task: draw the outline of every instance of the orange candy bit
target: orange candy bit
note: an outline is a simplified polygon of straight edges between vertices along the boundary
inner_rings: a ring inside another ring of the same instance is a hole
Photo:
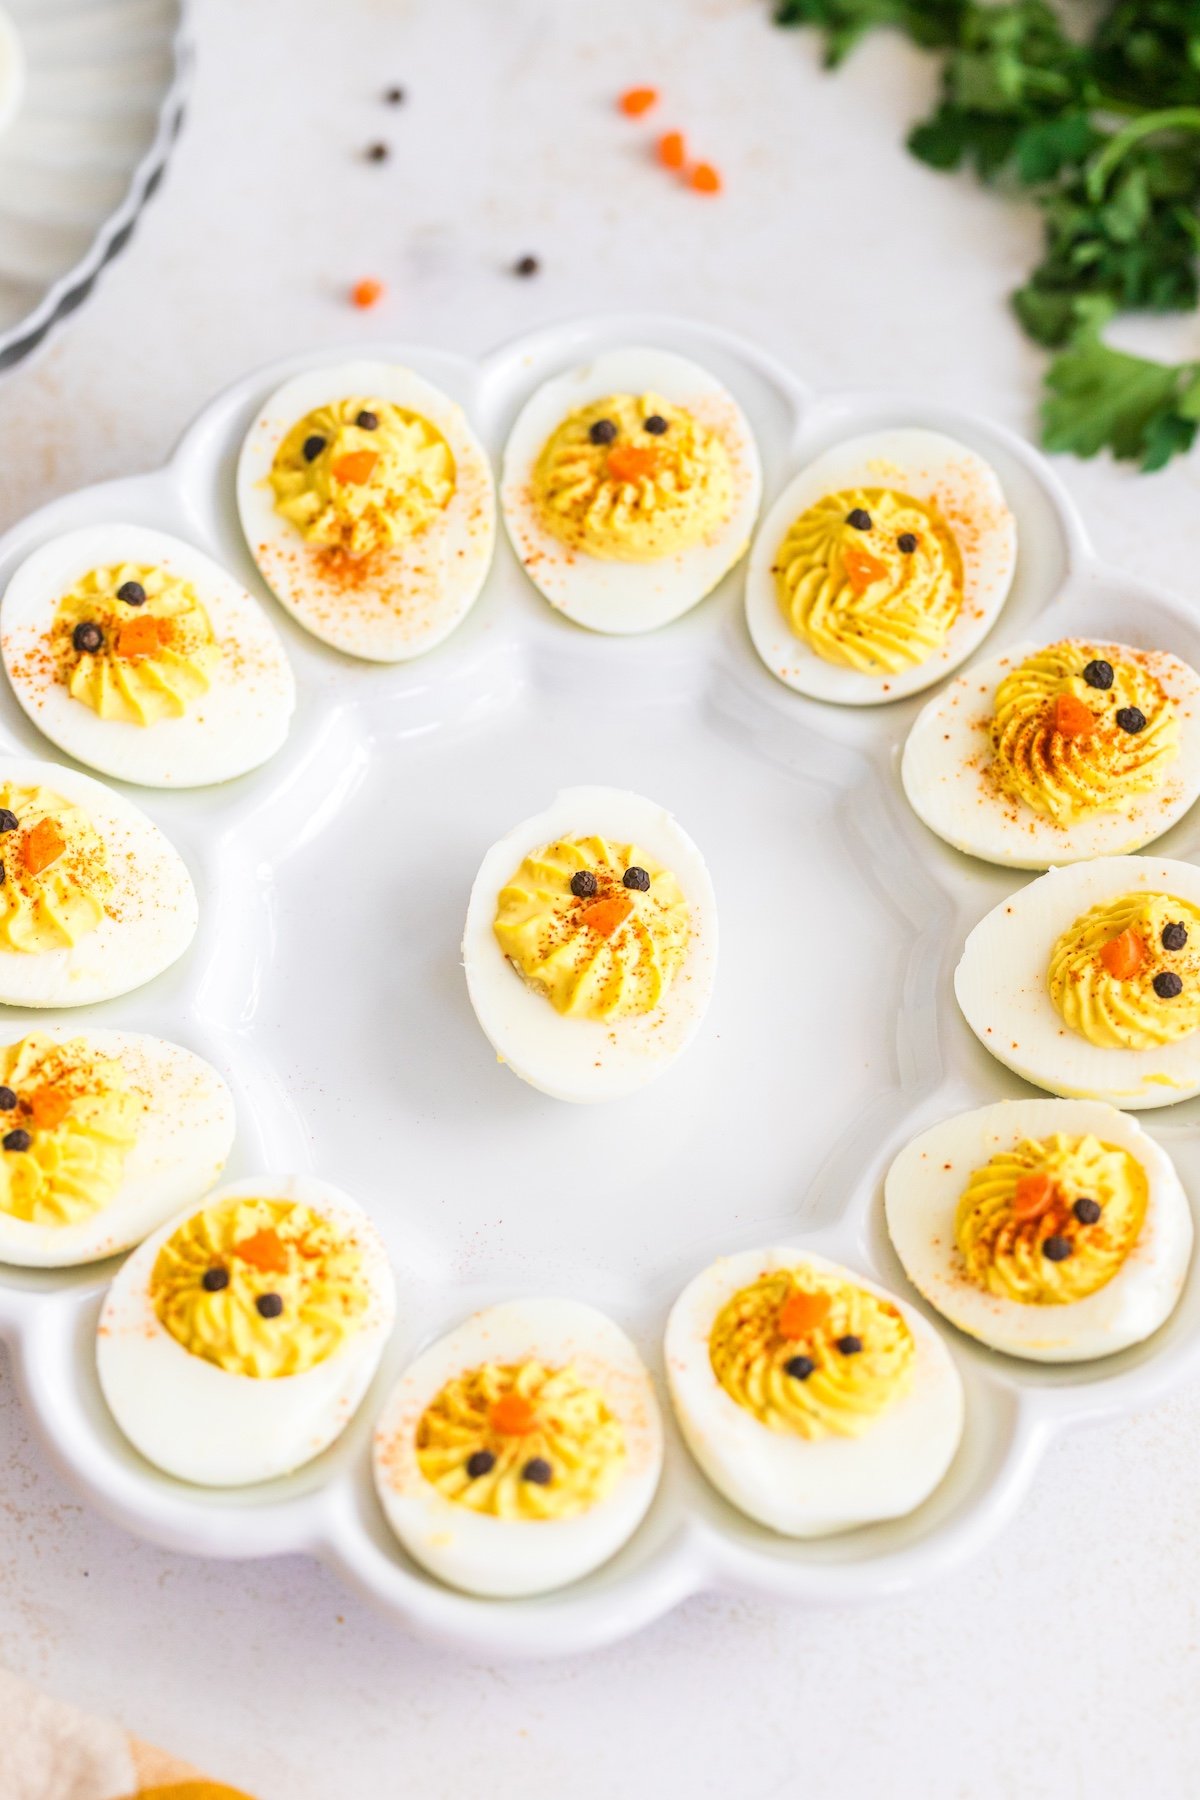
[[[518,1436],[527,1435],[535,1428],[537,1421],[536,1409],[533,1403],[523,1395],[515,1392],[503,1396],[494,1403],[490,1412],[490,1424],[497,1433],[507,1436]]]
[[[1119,981],[1129,979],[1139,973],[1146,959],[1146,951],[1143,937],[1131,927],[1129,927],[1100,947],[1099,960],[1111,976]]]
[[[650,447],[625,444],[617,444],[609,451],[607,461],[608,472],[616,479],[622,481],[631,481],[652,475],[657,465],[657,452]]]
[[[376,279],[365,279],[358,282],[351,290],[351,299],[354,305],[361,309],[369,309],[379,301],[384,292],[383,284]]]
[[[34,1092],[29,1101],[30,1110],[35,1126],[42,1130],[51,1130],[63,1121],[70,1109],[70,1102],[63,1094],[51,1087],[42,1087]]]
[[[639,117],[655,105],[659,97],[656,89],[652,87],[636,87],[627,90],[620,95],[618,103],[620,110],[628,117]]]
[[[690,184],[694,190],[707,194],[715,194],[721,191],[722,181],[718,171],[710,164],[701,161],[692,168],[689,178]]]
[[[1059,733],[1068,737],[1085,735],[1094,730],[1096,723],[1095,716],[1087,705],[1071,693],[1063,693],[1056,696],[1054,708],[1054,726]]]
[[[606,938],[610,936],[626,921],[633,909],[633,902],[626,893],[618,893],[597,900],[584,908],[579,916],[579,922]]]
[[[155,654],[171,634],[170,622],[143,614],[121,625],[118,631],[115,646],[115,654],[122,659],[133,659]]]
[[[60,830],[51,818],[42,818],[26,835],[23,847],[24,866],[29,874],[36,875],[48,868],[65,850],[66,842]]]
[[[233,1245],[231,1253],[258,1270],[273,1273],[285,1271],[288,1265],[287,1250],[274,1228],[264,1227],[249,1237]]]
[[[1048,1173],[1044,1171],[1033,1171],[1020,1177],[1017,1182],[1012,1206],[1013,1217],[1019,1220],[1027,1221],[1039,1218],[1050,1208],[1056,1196],[1056,1185]]]
[[[686,160],[686,148],[683,134],[677,131],[669,131],[659,138],[657,149],[659,159],[665,167],[674,170],[682,169]]]
[[[832,1303],[829,1295],[821,1292],[808,1292],[797,1289],[789,1293],[780,1309],[778,1320],[778,1328],[781,1335],[789,1340],[803,1338],[820,1325],[828,1315]]]
[[[855,545],[850,545],[843,551],[843,562],[846,574],[855,593],[861,594],[875,581],[888,576],[888,566],[867,551]]]
[[[334,460],[331,466],[331,472],[336,480],[349,485],[361,485],[368,481],[379,459],[377,452],[369,449],[364,449],[346,453]]]

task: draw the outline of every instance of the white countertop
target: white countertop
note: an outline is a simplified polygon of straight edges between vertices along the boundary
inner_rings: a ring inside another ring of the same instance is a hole
[[[154,464],[209,395],[255,363],[308,345],[385,335],[476,351],[543,319],[634,304],[687,312],[749,332],[819,386],[871,384],[970,405],[1029,432],[1040,358],[1018,333],[1003,302],[1037,251],[1034,216],[912,163],[899,145],[932,88],[930,65],[895,42],[871,42],[836,79],[819,74],[814,39],[771,30],[762,0],[341,0],[205,0],[199,22],[199,76],[184,136],[162,193],[90,303],[42,355],[0,383],[0,526],[70,487]],[[351,1800],[352,1796],[570,1795],[574,1800],[685,1794],[956,1797],[1184,1796],[1200,1755],[1197,1596],[1200,1591],[1200,1390],[1190,1389],[1140,1416],[1083,1433],[1053,1449],[1021,1515],[980,1559],[933,1589],[867,1608],[811,1614],[727,1595],[698,1599],[627,1645],[560,1665],[476,1667],[410,1640],[310,1563],[202,1564],[144,1547],[91,1515],[32,1443],[6,1378],[0,1385],[0,1661],[271,1800]],[[1148,480],[1107,465],[1059,464],[1103,552],[1187,593],[1199,579],[1195,459]],[[679,124],[728,179],[716,202],[678,188],[646,155],[651,132],[614,113],[615,93],[644,81],[665,89],[662,125]],[[370,315],[346,304],[346,288],[366,274],[387,282],[388,298]],[[507,268],[528,250],[544,268],[525,282]],[[1157,338],[1195,345],[1194,318]],[[365,164],[363,146],[389,140],[390,161]],[[392,82],[409,90],[402,108],[378,100]]]

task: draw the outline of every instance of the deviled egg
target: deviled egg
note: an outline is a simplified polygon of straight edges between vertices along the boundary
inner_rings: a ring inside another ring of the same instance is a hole
[[[363,1210],[337,1189],[313,1178],[293,1176],[250,1179],[217,1189],[200,1207],[169,1220],[128,1259],[114,1279],[100,1315],[96,1362],[103,1394],[119,1428],[149,1462],[181,1479],[205,1486],[236,1486],[273,1479],[313,1459],[344,1431],[372,1380],[393,1322],[394,1281],[384,1245]]]
[[[219,1177],[234,1139],[234,1103],[225,1082],[207,1062],[182,1047],[150,1036],[117,1030],[35,1031],[0,1046],[0,1262],[35,1267],[56,1267],[93,1262],[129,1248],[181,1207],[202,1197]]]
[[[761,498],[761,468],[751,428],[736,400],[713,375],[682,357],[648,346],[607,352],[543,384],[530,398],[515,422],[504,453],[501,500],[509,537],[530,578],[553,607],[580,625],[606,633],[635,634],[664,625],[696,605],[745,553]]]
[[[141,785],[190,787],[224,781],[260,766],[284,744],[295,703],[295,684],[281,641],[261,605],[209,557],[182,540],[142,526],[115,524],[80,529],[46,543],[22,562],[8,585],[0,612],[0,652],[17,699],[36,727],[64,752],[106,774]]]
[[[195,932],[198,915],[195,891],[182,859],[151,820],[128,800],[91,778],[51,763],[0,757],[0,1004],[47,1007],[87,1004],[121,995],[153,979],[185,952]]]
[[[969,1026],[995,1057],[1024,1078],[1059,1095],[1095,1098],[1134,1110],[1165,1106],[1200,1092],[1200,870],[1193,863],[1141,856],[1103,858],[1050,871],[990,911],[969,935],[955,977],[955,994]]]
[[[929,827],[954,847],[992,863],[1035,869],[1136,849],[1167,831],[1200,796],[1200,674],[1172,654],[1086,639],[1066,639],[1042,646],[1027,642],[974,666],[927,705],[912,727],[902,760],[902,782],[912,807]]]
[[[463,939],[463,957],[471,1004],[498,1057],[525,1081],[556,1098],[586,1103],[623,1096],[655,1078],[687,1047],[699,1027],[711,997],[718,948],[715,899],[703,855],[670,814],[642,796],[601,786],[561,791],[549,808],[514,828],[487,852],[473,886]]]
[[[936,1331],[914,1311],[870,1280],[797,1246],[740,1252],[714,1262],[693,1279],[671,1309],[665,1336],[666,1376],[683,1435],[705,1475],[732,1504],[754,1519],[788,1536],[814,1537],[904,1515],[918,1507],[940,1483],[956,1452],[963,1425],[963,1389],[954,1363]]]
[[[1038,1099],[995,1104],[947,1119],[916,1137],[893,1162],[884,1184],[887,1228],[909,1278],[926,1299],[958,1328],[1000,1351],[1037,1361],[1072,1362],[1103,1357],[1149,1337],[1168,1318],[1179,1297],[1191,1255],[1194,1227],[1188,1202],[1169,1156],[1130,1117],[1100,1102]]]
[[[398,1380],[376,1431],[374,1463],[376,1485],[388,1522],[407,1552],[439,1579],[476,1595],[512,1597],[545,1592],[579,1579],[612,1557],[634,1533],[655,1494],[663,1459],[661,1418],[650,1377],[626,1335],[603,1314],[579,1302],[532,1298],[480,1310],[421,1354]]]
[[[861,706],[892,701],[934,684],[963,662],[991,629],[1008,595],[1016,564],[1017,527],[995,470],[978,452],[939,432],[905,427],[867,434],[833,446],[798,473],[775,502],[756,537],[747,574],[745,611],[754,645],[769,670],[791,688],[818,699]]]
[[[238,465],[237,496],[244,533],[263,578],[289,612],[314,636],[342,651],[372,661],[403,662],[437,646],[459,625],[479,594],[493,554],[496,503],[490,463],[461,406],[415,372],[390,362],[359,360],[304,371],[272,393],[245,438]]]

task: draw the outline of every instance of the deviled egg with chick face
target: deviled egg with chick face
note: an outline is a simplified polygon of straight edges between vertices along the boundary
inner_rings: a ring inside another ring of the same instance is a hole
[[[902,755],[902,780],[908,799],[922,821],[952,846],[989,862],[1036,869],[1135,850],[1170,829],[1200,795],[1200,674],[1171,653],[1073,637],[1042,646],[1025,642],[972,668],[928,704],[914,724]]]
[[[936,1331],[915,1311],[863,1276],[795,1246],[742,1252],[716,1261],[693,1279],[670,1311],[665,1340],[667,1378],[678,1421],[692,1454],[713,1485],[746,1515],[789,1537],[815,1537],[910,1513],[934,1491],[949,1467],[961,1438],[964,1402],[959,1372]]]
[[[917,428],[882,430],[840,443],[820,455],[786,486],[757,534],[747,574],[746,609],[751,638],[768,669],[791,688],[815,698],[854,705],[878,704],[912,694],[939,681],[968,657],[994,623],[1008,595],[1016,565],[1017,528],[996,472],[982,455],[944,434]]]
[[[639,1525],[657,1489],[663,1458],[661,1419],[651,1379],[630,1340],[611,1320],[593,1308],[570,1300],[528,1299],[483,1309],[422,1353],[397,1382],[376,1432],[374,1465],[377,1490],[389,1523],[407,1552],[438,1578],[475,1595],[512,1597],[550,1591],[582,1577],[615,1555]]]
[[[64,752],[105,774],[144,786],[189,787],[221,782],[260,766],[284,744],[295,703],[295,684],[281,641],[261,605],[209,557],[182,540],[142,526],[115,524],[79,529],[45,544],[22,563],[8,585],[0,612],[0,653],[18,701],[36,727]]]
[[[1039,1099],[995,1104],[945,1120],[920,1135],[897,1156],[885,1180],[885,1221],[912,1284],[955,1326],[995,1349],[1036,1361],[1075,1362],[1106,1356],[1147,1338],[1162,1325],[1178,1301],[1191,1256],[1194,1224],[1187,1199],[1168,1155],[1129,1116],[1099,1102]]]
[[[324,642],[359,658],[385,662],[407,661],[437,646],[460,624],[478,596],[492,559],[495,530],[495,497],[490,462],[461,406],[411,370],[392,363],[362,360],[303,372],[270,396],[245,438],[238,466],[238,504],[248,545],[266,583],[302,626]]]
[[[188,949],[199,916],[194,888],[182,859],[151,820],[123,796],[91,778],[53,763],[0,758],[0,1004],[51,1008],[87,1004],[121,995],[153,979]]]
[[[530,578],[554,607],[575,622],[597,631],[629,635],[655,629],[694,607],[741,557],[747,547],[762,493],[759,454],[748,422],[732,394],[709,372],[679,356],[647,346],[610,351],[545,383],[529,399],[514,425],[505,450],[501,498],[508,534]]]
[[[522,1079],[558,1099],[590,1103],[626,1095],[658,1076],[692,1041],[710,1001],[717,951],[717,906],[702,853],[667,811],[639,795],[603,787],[565,789],[546,811],[518,825],[487,852],[472,890],[462,943],[470,1002],[497,1055]]]
[[[149,1462],[180,1479],[206,1486],[238,1486],[275,1478],[317,1457],[347,1427],[374,1375],[395,1315],[394,1283],[384,1244],[362,1209],[329,1183],[295,1176],[251,1179],[215,1190],[199,1208],[169,1220],[129,1258],[114,1280],[98,1321],[97,1364],[103,1394],[121,1431]]]

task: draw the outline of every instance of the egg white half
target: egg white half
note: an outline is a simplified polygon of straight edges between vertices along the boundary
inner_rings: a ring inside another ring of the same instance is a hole
[[[657,1489],[663,1457],[661,1417],[650,1377],[626,1334],[601,1312],[576,1301],[528,1298],[484,1309],[429,1347],[405,1371],[390,1396],[376,1431],[374,1457],[375,1483],[389,1524],[409,1555],[441,1580],[477,1595],[512,1598],[548,1591],[579,1579],[615,1555],[640,1524]],[[600,1391],[622,1426],[626,1455],[620,1479],[608,1496],[583,1513],[568,1519],[510,1520],[479,1513],[445,1498],[421,1473],[416,1454],[416,1428],[424,1411],[447,1381],[486,1362],[513,1364],[531,1358],[557,1368],[571,1363],[583,1383]]]
[[[362,1208],[334,1186],[307,1176],[270,1176],[229,1183],[207,1197],[208,1206],[239,1195],[304,1203],[354,1240],[362,1255],[364,1280],[370,1295],[367,1316],[339,1350],[303,1374],[264,1379],[229,1373],[187,1350],[161,1325],[148,1292],[154,1265],[161,1244],[198,1208],[190,1206],[166,1222],[134,1252],[115,1277],[101,1311],[97,1339],[97,1367],[103,1395],[121,1431],[147,1460],[169,1474],[200,1486],[230,1487],[273,1479],[314,1459],[345,1430],[369,1387],[392,1327],[395,1308],[394,1280],[384,1244]]]
[[[542,384],[527,401],[514,424],[505,449],[501,485],[501,503],[509,538],[528,575],[550,604],[576,623],[596,631],[615,634],[641,633],[665,625],[693,607],[710,592],[746,550],[761,499],[761,465],[751,426],[731,393],[712,374],[685,358],[649,346],[613,349]],[[573,550],[545,528],[532,501],[532,473],[545,444],[568,414],[614,394],[651,392],[687,411],[721,438],[733,462],[734,508],[713,538],[679,554],[644,563],[604,560]]]
[[[710,1001],[717,956],[716,903],[707,867],[698,847],[665,809],[634,793],[601,787],[564,789],[545,811],[519,824],[488,850],[472,888],[462,946],[469,996],[480,1025],[499,1057],[524,1081],[557,1099],[585,1103],[622,1097],[654,1079],[687,1048],[699,1028]],[[529,988],[504,955],[493,929],[499,894],[529,852],[562,837],[592,833],[636,844],[674,874],[689,904],[691,928],[686,961],[653,1013],[610,1021],[563,1017],[545,997]]]
[[[246,436],[238,462],[237,498],[245,539],[265,581],[288,611],[313,635],[337,649],[366,660],[397,663],[421,655],[443,641],[461,622],[477,598],[491,563],[495,534],[495,495],[490,462],[462,407],[410,369],[383,361],[358,360],[307,371],[292,378],[271,395]],[[376,397],[424,417],[438,429],[454,455],[456,489],[440,516],[418,535],[380,559],[374,580],[349,592],[321,571],[319,549],[306,543],[299,530],[276,511],[269,476],[278,447],[292,427],[310,411],[350,396]]]
[[[789,687],[814,698],[848,705],[871,705],[892,701],[928,688],[960,665],[989,632],[1008,596],[1016,566],[1017,528],[996,472],[981,455],[947,435],[912,426],[869,433],[831,447],[798,473],[773,504],[756,536],[749,561],[746,586],[746,617],[754,645],[767,668]],[[866,673],[826,661],[793,632],[780,606],[774,569],[781,543],[797,517],[826,496],[847,488],[890,486],[919,500],[935,503],[951,527],[964,516],[971,521],[970,532],[956,531],[963,570],[963,604],[942,646],[925,661],[897,672]]]
[[[1007,674],[1044,645],[1028,640],[973,666],[925,706],[912,727],[902,756],[901,777],[910,805],[927,826],[955,848],[986,861],[1012,867],[1036,869],[1134,850],[1164,833],[1190,808],[1200,793],[1200,674],[1169,653],[1137,651],[1121,645],[1098,645],[1113,662],[1135,656],[1147,662],[1169,696],[1177,703],[1181,732],[1178,756],[1168,767],[1163,785],[1151,794],[1134,795],[1117,807],[1063,827],[999,792],[988,775],[993,758],[990,731],[997,690]]]
[[[1094,1045],[1067,1025],[1051,1000],[1048,978],[1050,954],[1059,936],[1089,908],[1126,893],[1167,893],[1200,905],[1200,867],[1178,860],[1132,856],[1103,858],[1049,871],[990,911],[968,936],[955,976],[955,994],[965,1019],[987,1050],[1023,1078],[1055,1094],[1106,1101],[1131,1111],[1170,1105],[1200,1092],[1200,1032],[1171,1044],[1139,1051]]]
[[[1099,1102],[1037,1099],[997,1103],[947,1119],[916,1137],[893,1162],[885,1180],[885,1222],[912,1285],[952,1324],[995,1349],[1035,1361],[1072,1362],[1104,1357],[1150,1336],[1166,1319],[1177,1304],[1191,1255],[1194,1230],[1190,1206],[1170,1158],[1133,1119]],[[1143,1231],[1123,1264],[1107,1284],[1085,1298],[1063,1305],[1026,1305],[991,1293],[967,1279],[961,1268],[954,1227],[958,1201],[973,1171],[1026,1138],[1042,1139],[1056,1132],[1094,1136],[1129,1152],[1146,1170],[1149,1192]]]
[[[77,529],[44,545],[23,561],[9,582],[0,611],[0,653],[18,701],[35,726],[65,753],[111,777],[147,786],[188,787],[222,782],[259,766],[283,746],[295,704],[295,683],[281,640],[261,605],[226,571],[197,548],[163,532],[127,523]],[[48,660],[47,649],[60,600],[83,577],[96,568],[127,562],[157,566],[193,586],[206,611],[222,655],[208,692],[191,703],[184,715],[147,726],[102,717],[71,694]]]
[[[106,898],[106,913],[96,928],[70,947],[34,953],[0,950],[0,1003],[34,1008],[76,1006],[113,998],[147,983],[178,959],[191,943],[199,919],[196,895],[185,863],[157,826],[128,799],[93,778],[54,763],[1,757],[0,782],[43,787],[82,807],[106,847],[113,885]]]
[[[148,1035],[119,1031],[52,1027],[43,1034],[61,1041],[83,1037],[95,1054],[121,1062],[128,1085],[144,1100],[135,1142],[125,1160],[120,1188],[110,1201],[88,1219],[60,1226],[41,1225],[0,1213],[0,1262],[31,1267],[61,1267],[93,1262],[126,1250],[182,1207],[202,1197],[218,1178],[232,1146],[235,1129],[235,1104],[225,1081],[205,1060],[178,1045]],[[4,1036],[4,1045],[17,1041],[20,1035],[10,1029]]]
[[[697,1274],[677,1299],[668,1318],[664,1345],[669,1389],[685,1441],[707,1478],[737,1509],[781,1534],[802,1538],[822,1536],[909,1513],[922,1503],[942,1480],[958,1447],[963,1425],[963,1387],[953,1360],[935,1329],[904,1302],[864,1276],[796,1246],[744,1251],[720,1259]],[[728,1299],[767,1271],[806,1265],[834,1274],[888,1300],[900,1310],[916,1342],[912,1384],[858,1437],[807,1439],[768,1429],[724,1390],[713,1371],[709,1347],[713,1324]]]

